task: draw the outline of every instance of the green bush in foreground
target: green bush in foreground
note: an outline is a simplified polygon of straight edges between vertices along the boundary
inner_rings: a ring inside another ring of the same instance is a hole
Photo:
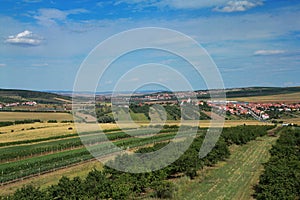
[[[260,177],[259,184],[255,188],[255,199],[262,200],[269,199],[267,200],[288,199],[293,200],[300,199],[300,130],[288,128],[283,131],[280,136],[276,143],[270,151],[271,157],[269,161],[265,165],[265,169],[264,173]]]

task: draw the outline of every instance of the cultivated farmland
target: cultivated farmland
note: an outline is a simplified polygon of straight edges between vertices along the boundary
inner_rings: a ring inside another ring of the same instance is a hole
[[[45,112],[0,112],[0,121],[14,121],[19,120],[34,119],[38,119],[42,121],[55,120],[60,121],[69,120],[73,120],[73,116],[71,114],[67,113],[63,113]]]

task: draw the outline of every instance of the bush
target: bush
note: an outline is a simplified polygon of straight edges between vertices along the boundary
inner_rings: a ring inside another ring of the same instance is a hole
[[[174,184],[170,182],[163,181],[161,182],[157,182],[154,187],[155,193],[155,197],[157,198],[161,198],[165,199],[169,198],[170,199],[174,197],[174,192],[175,194],[176,189]]]
[[[106,115],[98,117],[98,122],[101,123],[114,123],[115,121],[113,117]]]
[[[26,186],[24,186],[20,189],[18,189],[14,194],[11,199],[14,200],[20,200],[24,199],[29,200],[43,199],[45,198],[45,194],[37,188],[34,187],[30,185]]]
[[[48,120],[48,123],[57,123],[57,120]]]
[[[0,122],[0,127],[13,125],[15,123],[11,122],[7,121],[9,122]]]
[[[15,121],[14,125],[15,124],[26,124],[30,123],[41,122],[41,120],[39,119],[28,119],[24,120],[19,120]]]

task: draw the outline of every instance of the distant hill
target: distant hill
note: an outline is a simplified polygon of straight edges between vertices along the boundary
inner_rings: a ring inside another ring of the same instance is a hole
[[[282,94],[287,94],[291,93],[300,92],[300,87],[249,87],[247,88],[243,88],[227,89],[226,91],[226,95],[228,98],[235,97],[242,97],[261,96],[273,95]]]
[[[0,103],[9,103],[31,101],[35,101],[39,103],[52,104],[62,104],[67,102],[71,103],[72,98],[71,97],[72,91],[56,91],[46,92],[25,90],[11,89],[0,89]],[[228,98],[248,97],[263,96],[283,94],[288,94],[300,92],[300,87],[248,87],[246,88],[230,88],[225,90],[227,99]],[[199,98],[210,98],[209,94],[199,95]],[[154,93],[153,91],[146,91],[144,92],[140,92],[140,95],[144,93],[145,94]],[[100,92],[102,93],[97,93],[98,95],[102,94],[103,95],[110,95],[109,92]],[[168,91],[156,91],[155,93],[169,93]],[[211,91],[213,93],[217,93],[221,91],[216,89]],[[207,91],[208,90],[197,90],[196,92]]]
[[[284,94],[288,94],[300,92],[300,87],[247,87],[243,88],[233,88],[225,89],[227,99],[228,98],[247,97],[264,96],[273,95]],[[210,94],[208,93],[207,94],[199,95],[199,98],[210,98]],[[215,89],[210,91],[213,93],[217,95],[220,91],[221,90]],[[195,92],[207,92],[209,91],[207,90],[198,90]]]
[[[71,97],[64,96],[57,94],[46,92],[33,91],[27,90],[7,89],[0,89],[0,103],[12,103],[17,102],[36,101],[37,103],[52,104],[62,104],[71,101]]]

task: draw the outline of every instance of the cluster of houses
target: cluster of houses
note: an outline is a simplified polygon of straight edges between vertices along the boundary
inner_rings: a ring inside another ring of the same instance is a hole
[[[255,115],[260,118],[264,120],[268,119],[271,117],[266,113],[269,111],[289,112],[294,111],[299,111],[300,109],[300,103],[287,104],[283,103],[251,103],[232,101],[226,101],[226,104],[218,102],[213,102],[209,101],[208,104],[210,107],[214,107],[220,110],[228,112],[231,114],[236,115],[246,115],[248,114]]]
[[[37,102],[33,101],[30,101],[26,102],[20,102],[22,103],[18,102],[4,104],[0,104],[0,109],[4,108],[5,107],[11,107],[22,106],[20,105],[25,106],[33,106],[37,105]]]

